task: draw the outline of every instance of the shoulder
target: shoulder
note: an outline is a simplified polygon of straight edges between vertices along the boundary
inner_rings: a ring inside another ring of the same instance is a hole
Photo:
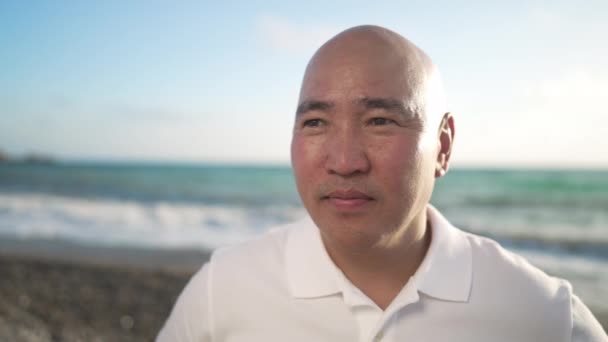
[[[484,237],[469,233],[463,233],[469,241],[472,249],[473,264],[475,276],[480,280],[484,280],[495,285],[496,289],[505,291],[509,289],[513,291],[517,291],[519,296],[529,296],[540,297],[546,299],[555,299],[563,297],[563,299],[569,301],[572,291],[570,283],[565,280],[551,276],[530,263],[523,257],[513,252],[506,249],[497,242],[489,238]]]
[[[210,262],[212,266],[232,267],[242,268],[255,263],[272,261],[280,258],[284,250],[287,238],[291,230],[295,229],[296,223],[292,223],[284,225],[272,227],[266,233],[247,241],[234,245],[216,249],[212,254]]]
[[[523,257],[504,248],[496,241],[464,232],[471,245],[473,261],[473,278],[471,296],[470,301],[486,315],[502,321],[504,325],[516,327],[531,334],[541,333],[553,335],[556,341],[571,334],[572,324],[571,304],[572,300],[572,287],[568,281],[549,275],[531,264]]]
[[[285,251],[288,239],[293,232],[302,226],[302,221],[270,228],[267,232],[251,240],[235,245],[218,249],[211,256],[209,268],[209,276],[212,280],[214,291],[222,291],[222,289],[236,289],[243,293],[250,293],[256,286],[272,288],[285,286]]]
[[[210,341],[209,311],[210,307],[207,282],[208,278],[208,264],[205,264],[189,281],[179,296],[167,320],[163,326],[156,339],[157,342],[172,341]]]
[[[283,293],[280,289],[284,287],[281,274],[284,245],[290,231],[295,227],[291,224],[270,229],[267,233],[246,242],[228,247],[219,248],[213,252],[211,258],[190,280],[180,295],[168,320],[158,337],[157,341],[192,341],[196,340],[209,341],[212,336],[223,333],[226,326],[230,327],[236,316],[244,320],[254,318],[257,312],[252,312],[269,303],[263,301],[269,298],[275,299]]]
[[[572,315],[573,319],[572,336],[572,342],[608,342],[608,337],[600,324],[583,302],[575,294],[572,298]]]

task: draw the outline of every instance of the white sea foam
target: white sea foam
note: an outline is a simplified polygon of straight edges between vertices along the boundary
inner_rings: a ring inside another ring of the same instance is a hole
[[[161,247],[194,247],[213,248],[238,242],[260,233],[271,226],[296,219],[304,214],[303,208],[285,206],[281,207],[246,208],[235,206],[217,206],[187,203],[154,202],[150,203],[102,199],[88,199],[42,194],[0,194],[0,233],[18,237],[60,238],[109,245],[127,245]]]
[[[572,243],[596,245],[600,244],[608,245],[608,212],[592,211],[583,213],[575,212],[565,212],[554,209],[548,208],[541,212],[530,211],[536,216],[531,216],[530,212],[512,209],[503,211],[482,210],[478,208],[448,208],[444,213],[453,223],[466,230],[479,234],[514,240],[524,240],[568,245]]]

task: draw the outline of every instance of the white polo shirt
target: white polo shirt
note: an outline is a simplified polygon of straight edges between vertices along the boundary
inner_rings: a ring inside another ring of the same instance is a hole
[[[430,247],[420,267],[389,306],[383,311],[345,277],[330,259],[322,243],[318,229],[309,218],[274,230],[257,239],[238,246],[221,249],[213,253],[211,259],[190,281],[178,299],[168,320],[158,336],[157,341],[220,341],[224,342],[295,341],[470,341],[608,341],[603,329],[584,304],[574,295],[568,282],[547,275],[518,256],[505,250],[492,240],[464,232],[454,227],[433,207],[429,206],[428,215],[433,236]]]

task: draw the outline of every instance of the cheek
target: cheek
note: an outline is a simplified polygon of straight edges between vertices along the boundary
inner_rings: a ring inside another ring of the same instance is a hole
[[[292,140],[291,149],[291,160],[293,169],[297,184],[307,184],[311,179],[319,167],[321,156],[320,154],[321,150],[319,144],[299,136],[294,136]]]
[[[401,137],[378,145],[371,154],[373,157],[376,168],[376,174],[381,185],[389,196],[393,196],[398,197],[400,202],[405,198],[411,198],[417,191],[417,187],[425,171],[425,147],[419,140],[414,137]]]
[[[301,138],[294,136],[292,140],[291,147],[291,160],[294,171],[297,174],[301,172],[301,168],[307,164],[306,160],[309,158],[309,152]]]
[[[417,160],[421,154],[420,147],[416,139],[409,137],[394,137],[394,139],[377,143],[369,155],[375,162],[378,169],[382,170],[382,173],[386,173],[388,177],[394,180],[402,178],[398,175],[407,175],[409,171],[416,168]]]
[[[387,163],[391,172],[390,177],[393,181],[393,184],[390,184],[392,189],[394,189],[396,195],[409,197],[411,194],[415,180],[419,171],[419,162],[417,158],[417,152],[414,148],[408,151],[401,149],[398,156],[390,159]],[[400,189],[401,195],[396,189]]]

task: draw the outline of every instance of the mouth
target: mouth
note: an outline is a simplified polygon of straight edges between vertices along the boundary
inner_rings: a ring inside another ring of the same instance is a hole
[[[322,197],[322,200],[328,201],[335,209],[341,212],[351,212],[359,210],[374,200],[372,197],[363,192],[357,190],[351,189],[346,190],[335,190]]]

